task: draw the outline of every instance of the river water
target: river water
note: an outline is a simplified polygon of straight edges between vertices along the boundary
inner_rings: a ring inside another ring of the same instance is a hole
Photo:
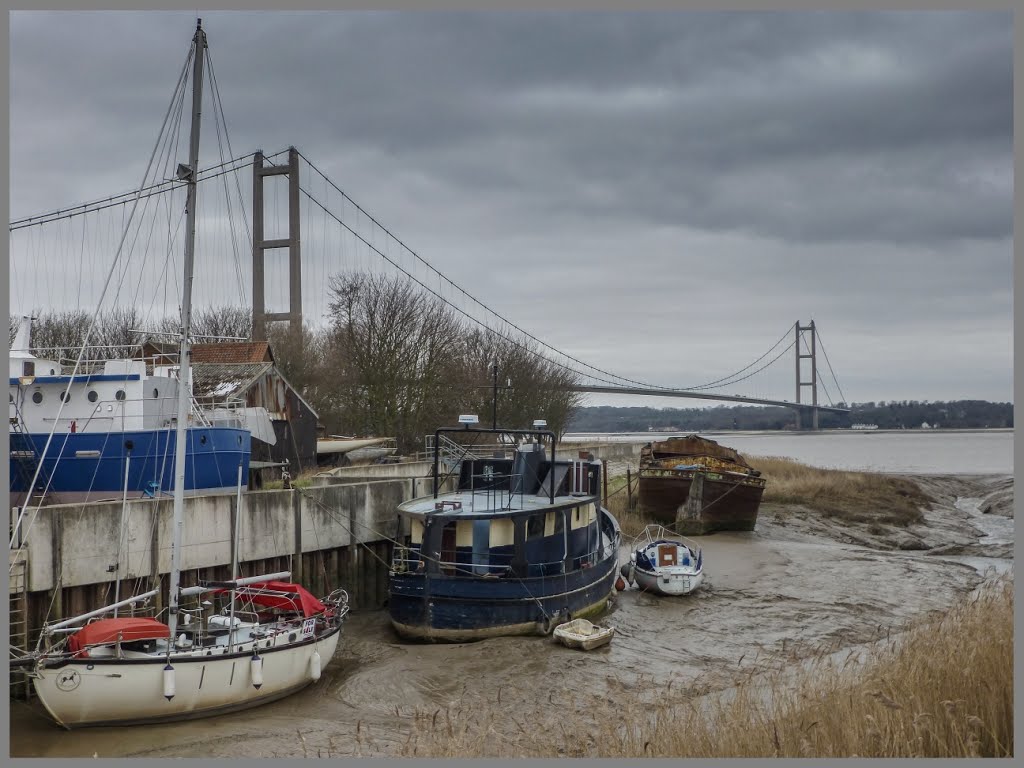
[[[711,437],[746,454],[786,456],[817,465],[908,472],[937,500],[925,513],[925,522],[909,531],[928,546],[925,550],[905,551],[830,520],[781,508],[762,509],[755,531],[704,535],[705,584],[688,598],[659,598],[630,589],[617,594],[604,621],[618,630],[612,645],[587,653],[566,649],[545,638],[501,638],[458,645],[401,643],[382,610],[355,614],[348,619],[339,650],[316,684],[291,697],[251,711],[194,722],[66,732],[49,723],[34,702],[11,702],[11,755],[61,757],[303,757],[390,756],[407,754],[415,724],[450,715],[456,731],[486,712],[497,713],[477,738],[498,742],[526,724],[541,742],[569,722],[574,729],[598,728],[587,702],[634,706],[665,684],[728,689],[740,676],[781,665],[797,665],[819,653],[855,649],[932,612],[941,612],[991,574],[1012,572],[1013,520],[986,512],[995,497],[1012,493],[1012,432],[777,435],[723,433]]]
[[[1013,474],[1013,430],[918,430],[837,430],[817,432],[758,432],[728,431],[698,433],[703,436],[735,449],[744,455],[785,457],[816,467],[896,473],[941,474]],[[562,442],[605,443],[640,443],[668,438],[669,433],[568,433]]]

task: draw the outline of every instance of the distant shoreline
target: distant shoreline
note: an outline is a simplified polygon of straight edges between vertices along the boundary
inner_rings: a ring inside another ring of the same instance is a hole
[[[958,434],[973,433],[1014,433],[1014,427],[980,428],[972,428],[887,429],[857,430],[846,428],[810,430],[731,430],[727,429],[662,431],[647,432],[591,431],[578,431],[568,432],[560,439],[564,442],[578,442],[597,436],[622,437],[634,437],[640,441],[666,439],[672,436],[695,434],[706,435],[772,435],[795,436],[831,434],[875,434],[892,433],[907,434],[954,433]]]

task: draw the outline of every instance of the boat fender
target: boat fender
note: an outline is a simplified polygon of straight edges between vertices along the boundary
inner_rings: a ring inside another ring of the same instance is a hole
[[[314,649],[314,651],[310,659],[310,676],[313,681],[317,681],[321,676],[321,658],[317,650]]]
[[[175,687],[175,672],[173,667],[168,663],[163,669],[163,696],[169,701],[173,698],[176,692]]]
[[[626,579],[627,583],[631,585],[635,585],[635,576],[636,566],[635,562],[631,561],[628,565],[628,571],[627,569]]]
[[[625,563],[620,568],[620,573],[623,577],[628,579],[629,575],[630,563]]]
[[[259,690],[263,683],[263,660],[259,655],[254,655],[251,660],[250,668],[251,672],[251,681],[254,687]]]
[[[550,615],[546,615],[542,622],[541,628],[544,635],[551,635],[556,627],[568,619],[563,618],[561,611],[556,611]]]
[[[616,579],[615,586],[616,591],[622,591],[626,588],[626,584],[622,576],[620,576]]]

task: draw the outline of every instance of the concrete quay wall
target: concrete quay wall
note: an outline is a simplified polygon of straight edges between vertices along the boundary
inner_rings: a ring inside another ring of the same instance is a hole
[[[385,603],[392,543],[398,532],[397,505],[414,496],[416,478],[399,478],[286,490],[243,492],[238,517],[238,556],[241,576],[290,570],[293,578],[319,596],[339,587],[348,591],[353,609],[376,609]],[[163,605],[171,563],[173,503],[170,499],[43,506],[24,530],[22,552],[27,553],[26,584],[29,632],[38,631],[44,621],[80,614],[113,601],[122,514],[126,522],[120,557],[121,573],[120,598],[162,586],[157,608]],[[229,578],[237,499],[234,495],[192,497],[185,500],[182,557],[182,586]]]

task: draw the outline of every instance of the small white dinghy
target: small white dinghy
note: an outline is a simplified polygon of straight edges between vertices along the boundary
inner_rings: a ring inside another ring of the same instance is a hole
[[[575,619],[559,625],[553,630],[553,636],[567,647],[585,650],[590,650],[608,644],[614,635],[616,629],[610,626],[604,627],[596,625],[586,619]]]
[[[703,561],[702,550],[695,542],[668,531],[661,525],[648,525],[631,545],[630,562],[621,567],[621,574],[629,584],[638,586],[642,590],[668,596],[687,595],[697,589],[703,580]]]

